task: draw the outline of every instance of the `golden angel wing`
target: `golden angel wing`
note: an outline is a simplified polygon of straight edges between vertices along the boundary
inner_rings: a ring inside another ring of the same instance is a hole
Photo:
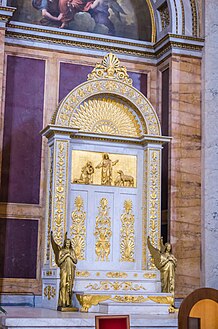
[[[166,248],[163,242],[163,237],[161,237],[160,240],[160,252],[163,253],[164,253]]]
[[[58,266],[58,264],[59,252],[61,248],[55,241],[53,236],[53,232],[51,230],[51,241],[52,247],[55,257],[55,261]]]
[[[155,248],[151,243],[150,238],[148,235],[147,242],[148,248],[150,252],[153,259],[154,259],[154,263],[158,270],[159,269],[160,269],[161,258],[161,254],[159,249]]]

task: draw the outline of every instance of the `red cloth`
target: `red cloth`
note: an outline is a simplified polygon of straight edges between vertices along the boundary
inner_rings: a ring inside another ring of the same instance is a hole
[[[99,323],[99,329],[128,329],[127,326],[127,319],[125,318],[106,318],[102,319],[98,319]]]

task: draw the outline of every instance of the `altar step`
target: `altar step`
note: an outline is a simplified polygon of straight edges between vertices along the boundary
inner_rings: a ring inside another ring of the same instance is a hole
[[[42,308],[18,307],[5,307],[7,314],[6,316],[0,315],[0,329],[40,329],[44,328],[51,329],[95,329],[95,316],[100,314],[92,313],[67,313],[59,312]],[[135,314],[130,316],[130,329],[177,329],[178,325],[177,314],[169,314],[155,315],[150,314],[144,315]]]

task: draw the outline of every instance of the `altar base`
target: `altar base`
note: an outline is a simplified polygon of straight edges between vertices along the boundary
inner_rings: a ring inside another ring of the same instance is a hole
[[[75,313],[61,312],[40,308],[18,307],[5,307],[7,312],[7,316],[0,316],[0,329],[40,329],[44,328],[53,329],[95,329],[95,316],[98,314],[90,313]],[[178,329],[177,314],[153,315],[149,314],[145,315],[140,314],[140,315],[135,314],[130,316],[130,329]]]

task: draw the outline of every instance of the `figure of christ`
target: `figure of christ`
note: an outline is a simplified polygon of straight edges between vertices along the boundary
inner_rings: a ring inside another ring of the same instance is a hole
[[[85,0],[59,0],[59,4],[60,14],[61,15],[60,19],[62,24],[61,24],[60,28],[66,28],[68,25],[70,21],[74,19],[75,14],[82,11],[85,12],[89,11],[90,8],[94,0],[89,1]]]
[[[112,167],[116,165],[117,164],[119,160],[112,161],[107,153],[104,153],[102,156],[103,160],[102,158],[101,164],[100,162],[96,167],[96,169],[102,169],[101,172],[101,184],[104,185],[108,185],[110,186],[112,182]]]

